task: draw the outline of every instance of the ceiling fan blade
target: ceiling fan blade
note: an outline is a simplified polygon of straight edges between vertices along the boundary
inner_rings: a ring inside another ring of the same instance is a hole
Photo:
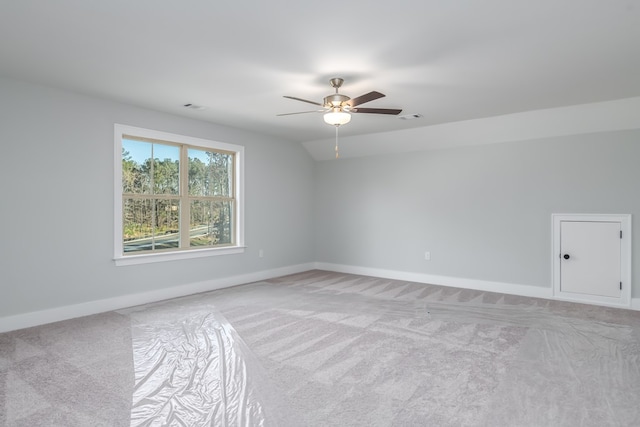
[[[312,101],[296,97],[288,96],[283,96],[286,98],[304,102],[320,106],[322,106],[324,105],[317,102]]]
[[[327,110],[312,110],[314,111],[309,111],[297,112],[289,113],[277,114],[277,116],[284,116],[293,115],[311,113],[320,112],[324,112]]]
[[[367,113],[380,114],[397,115],[403,110],[401,109],[392,109],[372,108],[355,108],[350,110],[350,112],[357,113]]]
[[[352,99],[345,103],[353,107],[384,97],[385,95],[381,93],[374,91],[368,93]]]

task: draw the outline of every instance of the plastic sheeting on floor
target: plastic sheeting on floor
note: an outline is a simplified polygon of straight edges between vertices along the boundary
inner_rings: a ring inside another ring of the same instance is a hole
[[[262,393],[269,391],[269,384],[261,379],[260,368],[253,360],[248,349],[225,318],[210,307],[204,307],[194,310],[193,305],[182,307],[170,304],[157,306],[131,313],[135,382],[131,414],[131,426],[267,426]],[[273,418],[268,425],[278,424]]]

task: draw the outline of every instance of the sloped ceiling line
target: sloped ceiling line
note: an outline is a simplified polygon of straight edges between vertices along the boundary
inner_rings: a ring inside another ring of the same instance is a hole
[[[396,131],[345,137],[341,138],[341,158],[357,157],[460,147],[496,143],[512,142],[571,135],[623,130],[640,129],[640,96],[618,100],[523,112],[493,117],[448,123]],[[334,159],[332,139],[323,139],[302,143],[315,160],[320,161]]]

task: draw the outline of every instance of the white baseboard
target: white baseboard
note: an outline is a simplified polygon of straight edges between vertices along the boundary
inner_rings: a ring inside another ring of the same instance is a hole
[[[315,262],[315,269],[351,274],[363,275],[398,280],[438,285],[450,287],[469,289],[538,298],[567,301],[586,304],[593,304],[602,305],[594,302],[570,300],[559,298],[554,296],[552,287],[545,287],[480,280],[463,278],[397,271],[355,266]],[[640,298],[631,298],[631,306],[609,305],[616,308],[629,309],[640,311]]]
[[[314,269],[315,265],[311,263],[302,264],[228,277],[187,284],[146,292],[121,296],[32,312],[10,316],[0,318],[0,333],[90,315],[121,309],[138,305],[160,301],[234,286],[302,272]]]
[[[460,288],[515,295],[548,299],[553,299],[551,287],[547,288],[527,285],[523,285],[472,279],[407,272],[380,269],[327,263],[315,263],[316,269],[345,273],[363,275],[398,280]]]
[[[229,287],[307,271],[315,269],[414,282],[508,294],[548,299],[555,299],[551,287],[547,288],[533,286],[426,274],[317,262],[296,265],[223,278],[215,279],[146,292],[121,296],[10,316],[0,317],[0,333],[120,309]],[[640,298],[631,298],[631,309],[640,311]]]

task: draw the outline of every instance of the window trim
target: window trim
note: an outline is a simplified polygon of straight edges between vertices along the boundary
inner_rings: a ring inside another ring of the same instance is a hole
[[[244,147],[233,144],[148,129],[119,124],[115,123],[114,128],[114,250],[114,259],[116,266],[130,265],[177,260],[242,253],[245,251],[244,236]],[[126,135],[184,144],[199,147],[227,151],[235,153],[234,178],[234,194],[236,201],[236,208],[234,213],[235,229],[235,244],[230,246],[204,248],[184,249],[151,253],[132,254],[124,255],[122,236],[123,229],[122,206],[122,138]]]

